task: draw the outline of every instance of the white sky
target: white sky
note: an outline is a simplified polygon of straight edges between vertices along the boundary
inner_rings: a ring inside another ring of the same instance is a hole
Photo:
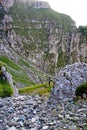
[[[46,0],[44,1],[48,1],[52,9],[53,9],[61,13],[64,13],[70,16],[71,16],[71,18],[75,21],[77,26],[82,25],[87,25],[87,0]]]

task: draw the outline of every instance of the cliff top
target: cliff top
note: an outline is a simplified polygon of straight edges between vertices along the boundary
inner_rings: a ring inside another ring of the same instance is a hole
[[[43,8],[50,8],[50,7],[49,3],[45,1],[35,0],[25,0],[27,1],[23,0],[18,0],[15,2],[22,2],[27,3],[28,6],[31,7],[38,9]]]

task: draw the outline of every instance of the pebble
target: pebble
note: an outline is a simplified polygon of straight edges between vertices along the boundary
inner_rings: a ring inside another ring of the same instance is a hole
[[[4,106],[2,105],[4,104],[0,103],[0,108]]]
[[[72,130],[76,130],[78,128],[76,126],[72,126],[71,129]]]
[[[56,105],[48,103],[48,99],[43,97],[37,96],[27,96],[29,95],[23,96],[25,95],[21,96],[17,95],[19,96],[15,96],[7,98],[0,98],[1,105],[0,110],[0,130],[69,130],[67,129],[73,130],[77,130],[77,129],[79,126],[79,129],[78,130],[83,129],[85,129],[85,127],[87,123],[87,102],[78,102],[80,103],[67,102],[64,104],[56,104]]]
[[[14,126],[8,129],[9,130],[16,130],[16,128]]]
[[[42,130],[47,130],[48,128],[48,126],[43,126]]]

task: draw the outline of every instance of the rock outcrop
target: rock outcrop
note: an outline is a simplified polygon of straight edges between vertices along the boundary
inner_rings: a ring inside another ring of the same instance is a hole
[[[0,78],[5,81],[6,81],[10,84],[14,91],[14,95],[17,95],[18,93],[18,91],[16,87],[13,83],[12,75],[7,71],[5,66],[1,66],[0,69]]]
[[[14,3],[15,0],[1,0],[0,3],[2,3],[3,7],[4,7],[5,11],[8,11],[10,7],[12,7]]]
[[[78,62],[71,65],[68,65],[62,69],[60,71],[56,77],[55,82],[53,89],[51,93],[50,101],[54,102],[52,103],[58,102],[62,102],[72,100],[75,95],[75,91],[77,87],[81,84],[82,84],[87,81],[87,64],[85,63]]]
[[[11,16],[9,15],[7,15],[8,9],[13,5],[12,1],[8,0],[10,1],[6,1],[2,0],[0,2],[0,38],[3,38],[7,36],[9,32],[11,32],[13,20]],[[10,2],[10,3],[9,4],[9,2]]]

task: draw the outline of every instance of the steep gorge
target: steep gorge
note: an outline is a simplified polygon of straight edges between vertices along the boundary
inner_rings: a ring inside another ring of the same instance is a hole
[[[6,13],[4,19],[7,18],[9,22],[11,19],[10,24],[13,26],[10,26],[11,28],[4,31],[2,29],[2,36],[4,32],[4,36],[0,42],[0,49],[3,54],[6,53],[7,56],[12,60],[17,63],[18,63],[19,55],[29,63],[32,62],[32,64],[40,69],[46,73],[55,74],[56,70],[57,69],[69,64],[73,63],[77,61],[82,61],[87,62],[87,55],[86,57],[87,51],[87,41],[86,36],[82,35],[82,34],[79,29],[76,28],[75,23],[68,15],[58,13],[51,9],[48,3],[46,2],[37,1],[37,0],[31,2],[30,0],[25,2],[22,0],[12,0],[13,3],[9,6],[9,0],[8,1],[8,7],[6,11],[6,3],[5,3],[5,7]],[[6,2],[7,1],[2,0],[5,2]]]

